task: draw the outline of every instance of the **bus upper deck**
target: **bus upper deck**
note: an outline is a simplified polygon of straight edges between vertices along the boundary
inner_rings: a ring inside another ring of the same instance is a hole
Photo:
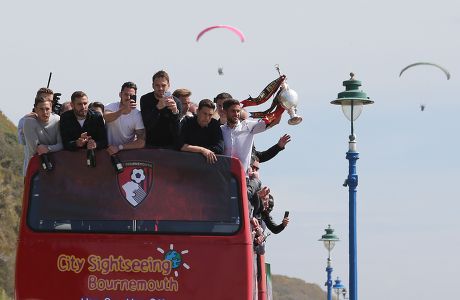
[[[124,169],[120,174],[116,172],[107,153],[101,150],[96,153],[96,168],[87,168],[85,151],[70,152],[64,151],[51,154],[51,160],[55,167],[51,172],[40,168],[39,156],[30,161],[25,183],[23,210],[18,245],[16,271],[16,299],[23,299],[214,299],[252,299],[256,290],[254,261],[248,211],[244,170],[237,159],[219,156],[215,165],[207,164],[200,155],[160,149],[142,149],[119,152]]]

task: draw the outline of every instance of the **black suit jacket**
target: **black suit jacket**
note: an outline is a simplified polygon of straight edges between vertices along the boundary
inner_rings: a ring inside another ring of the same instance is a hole
[[[186,117],[182,120],[180,132],[179,137],[177,144],[177,149],[180,150],[184,144],[203,147],[208,149],[212,151],[216,154],[223,154],[224,150],[224,142],[220,125],[219,121],[212,119],[209,124],[205,127],[201,127],[198,123],[197,116],[192,117]]]
[[[257,151],[254,145],[253,146],[252,150],[252,154],[258,157],[259,158],[259,162],[262,163],[267,161],[271,159],[277,155],[280,151],[284,150],[284,148],[282,148],[277,144],[276,144],[264,151]]]
[[[97,149],[102,149],[107,148],[107,135],[104,121],[102,116],[98,113],[89,109],[83,126],[80,125],[72,109],[65,112],[61,115],[60,124],[60,129],[62,141],[64,149],[73,151],[78,149],[76,144],[76,140],[80,137],[83,132],[87,132],[87,133],[96,143]]]
[[[173,97],[179,112],[178,114],[173,114],[170,109],[165,108],[158,110],[156,106],[158,102],[154,95],[154,91],[144,95],[140,99],[141,114],[145,128],[146,136],[146,146],[149,147],[174,148],[178,138],[179,133],[180,113],[182,108],[181,103],[177,98]]]

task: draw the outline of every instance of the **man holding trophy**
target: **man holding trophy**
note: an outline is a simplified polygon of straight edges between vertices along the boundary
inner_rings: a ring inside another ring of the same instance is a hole
[[[296,92],[288,87],[286,80],[286,76],[279,73],[279,68],[277,67],[280,77],[274,80],[261,92],[257,98],[250,97],[240,103],[237,99],[227,99],[223,104],[223,108],[227,121],[221,128],[224,140],[224,154],[230,156],[239,158],[242,163],[245,170],[248,170],[253,146],[254,136],[279,123],[282,114],[286,109],[290,116],[288,123],[291,125],[298,125],[303,119],[296,114],[296,106],[298,101],[298,97]],[[240,122],[240,115],[242,107],[258,105],[267,101],[276,91],[278,91],[269,109],[262,112],[255,112],[251,113],[251,117]]]
[[[278,91],[269,109],[261,112],[254,112],[250,113],[252,118],[262,118],[268,124],[276,123],[280,121],[282,113],[286,110],[290,116],[288,123],[290,125],[298,125],[302,120],[302,118],[296,114],[297,110],[298,96],[294,90],[290,89],[286,81],[286,75],[281,75],[278,64],[276,68],[280,76],[267,85],[257,98],[253,98],[251,97],[241,102],[243,107],[260,105],[265,102],[277,91]]]
[[[240,121],[241,104],[238,100],[232,99],[228,99],[223,104],[223,108],[226,115],[227,123],[221,126],[224,142],[224,155],[236,157],[241,161],[245,170],[247,170],[249,166],[254,138],[255,134],[265,131],[270,125],[266,124],[263,120],[258,120],[250,118]]]

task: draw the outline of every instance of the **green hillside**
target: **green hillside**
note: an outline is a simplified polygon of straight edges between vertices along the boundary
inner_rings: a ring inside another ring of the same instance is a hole
[[[11,297],[13,293],[15,253],[19,219],[21,212],[21,203],[23,187],[22,167],[23,159],[23,151],[22,146],[18,145],[17,138],[17,130],[15,125],[5,117],[5,116],[0,110],[0,296],[3,289]]]
[[[308,283],[300,279],[287,277],[282,275],[272,275],[273,289],[273,300],[322,300],[326,299],[326,293],[321,287],[316,284]],[[337,299],[334,296],[333,299]]]

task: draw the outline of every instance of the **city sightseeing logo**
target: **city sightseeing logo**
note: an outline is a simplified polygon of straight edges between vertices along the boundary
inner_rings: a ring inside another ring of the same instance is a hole
[[[78,257],[74,255],[60,254],[57,259],[57,269],[61,272],[71,272],[77,274],[81,274],[89,273],[87,280],[87,286],[89,291],[147,291],[151,292],[155,291],[176,292],[179,290],[179,281],[175,278],[179,277],[179,270],[181,266],[186,270],[190,270],[190,265],[184,262],[184,255],[189,253],[188,249],[180,251],[174,249],[174,245],[170,244],[168,250],[163,250],[160,246],[156,250],[164,256],[157,259],[151,256],[144,258],[127,258],[121,255],[115,256],[116,255],[103,256],[91,254],[86,257]],[[146,274],[139,279],[129,278],[114,278],[112,273],[123,274],[131,273]],[[152,275],[156,273],[158,277],[154,279]]]
[[[158,246],[157,251],[164,255],[164,259],[167,260],[171,261],[172,267],[173,270],[174,268],[174,272],[175,278],[179,276],[178,270],[181,265],[186,269],[190,269],[190,267],[187,263],[183,262],[183,258],[182,257],[183,255],[188,253],[188,250],[176,251],[173,244],[170,244],[170,248],[168,252],[159,247]]]

